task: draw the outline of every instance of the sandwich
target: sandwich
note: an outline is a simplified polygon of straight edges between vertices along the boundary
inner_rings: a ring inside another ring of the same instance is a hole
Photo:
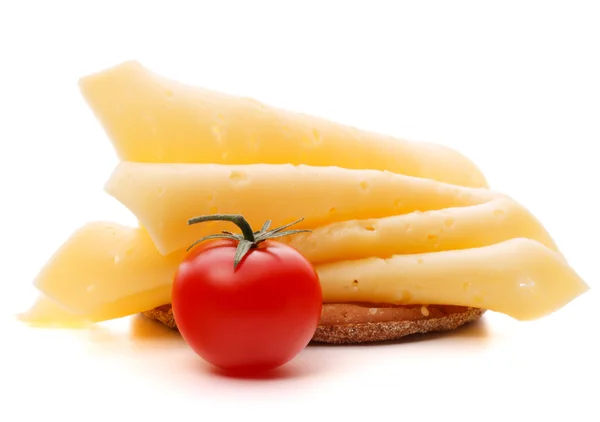
[[[232,229],[219,221],[196,226],[186,224],[192,216],[218,214],[243,214],[254,227],[268,219],[281,226],[302,218],[298,233],[277,240],[296,249],[313,265],[321,283],[323,298],[322,314],[311,341],[338,344],[350,344],[399,339],[412,334],[454,330],[480,318],[487,310],[503,313],[519,320],[541,318],[562,308],[589,288],[568,263],[545,228],[527,209],[505,194],[491,190],[482,172],[464,155],[443,146],[403,140],[267,105],[257,101],[182,84],[155,74],[136,62],[128,62],[80,79],[81,92],[112,143],[120,162],[106,182],[105,191],[134,214],[140,224],[133,228],[112,222],[92,222],[75,231],[43,268],[34,282],[42,296],[23,318],[31,323],[67,325],[93,323],[140,313],[171,328],[178,329],[171,305],[173,277],[189,246],[199,238]]]

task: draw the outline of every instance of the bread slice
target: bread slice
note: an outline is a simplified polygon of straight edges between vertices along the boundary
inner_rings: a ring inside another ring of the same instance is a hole
[[[350,304],[329,304],[323,304],[321,320],[311,341],[317,343],[342,344],[354,344],[392,340],[415,334],[422,334],[432,332],[450,331],[480,318],[486,310],[483,309],[444,305],[396,305],[356,303]],[[164,305],[143,313],[147,317],[158,321],[173,329],[177,329],[171,305]]]

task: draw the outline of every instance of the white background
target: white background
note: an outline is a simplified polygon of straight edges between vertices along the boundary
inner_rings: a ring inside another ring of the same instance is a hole
[[[167,417],[211,421],[259,417],[263,420],[305,420],[310,418],[424,420],[460,418],[464,420],[539,420],[554,415],[562,420],[597,421],[599,417],[598,295],[599,183],[597,144],[600,140],[600,13],[598,2],[465,1],[421,2],[292,2],[113,2],[17,1],[0,0],[0,81],[1,261],[0,421],[56,417],[65,420],[161,420]],[[466,154],[482,168],[492,186],[522,202],[544,223],[572,265],[591,286],[591,291],[549,318],[524,324],[489,312],[483,322],[459,333],[392,345],[340,348],[311,346],[274,379],[242,380],[222,378],[197,359],[177,336],[139,318],[118,321],[86,331],[43,331],[16,324],[13,314],[26,308],[35,296],[30,284],[39,268],[71,231],[88,221],[102,218],[131,223],[134,218],[101,191],[116,160],[108,140],[78,93],[77,78],[133,58],[157,72],[188,83],[257,98],[265,102],[400,137],[446,144]]]

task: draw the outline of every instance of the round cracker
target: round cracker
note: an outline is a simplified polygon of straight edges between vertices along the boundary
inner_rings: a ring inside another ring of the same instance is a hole
[[[396,305],[355,303],[351,304],[324,304],[321,319],[311,342],[335,344],[354,344],[394,340],[411,335],[454,330],[461,326],[479,319],[485,311],[484,309],[444,305]],[[173,329],[177,329],[171,305],[164,305],[142,313],[147,317],[156,320]]]

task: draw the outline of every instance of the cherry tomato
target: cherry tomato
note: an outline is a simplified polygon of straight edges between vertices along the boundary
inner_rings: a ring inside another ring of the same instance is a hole
[[[184,339],[198,355],[213,365],[227,370],[253,372],[269,370],[285,364],[305,348],[310,341],[318,325],[322,307],[322,292],[318,277],[312,265],[294,248],[273,240],[262,241],[250,249],[234,270],[234,258],[240,241],[230,239],[209,240],[192,249],[180,266],[175,276],[172,293],[172,308],[177,325]]]

